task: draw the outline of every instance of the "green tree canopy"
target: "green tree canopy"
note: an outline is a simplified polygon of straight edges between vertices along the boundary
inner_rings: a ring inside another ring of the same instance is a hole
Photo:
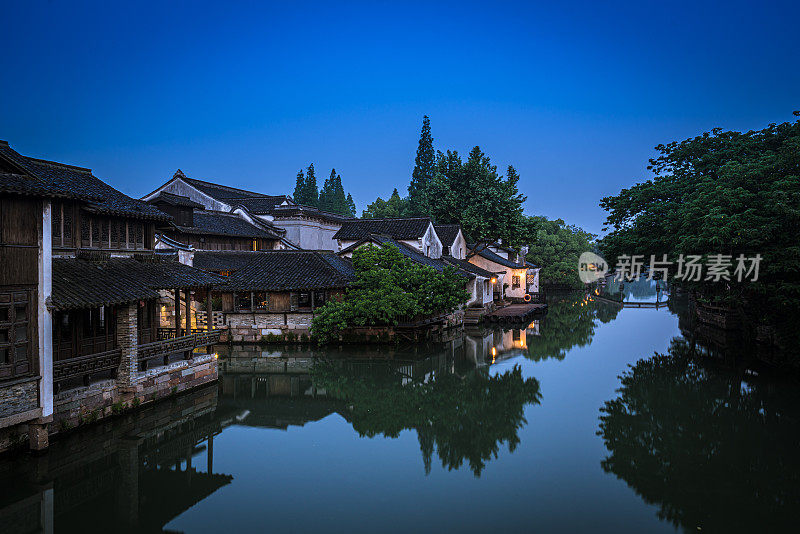
[[[326,211],[343,215],[354,216],[354,203],[351,196],[345,194],[340,175],[336,173],[335,169],[332,169],[330,175],[325,181],[319,195],[319,209]]]
[[[299,204],[314,207],[318,207],[319,203],[319,194],[313,162],[311,163],[304,174],[302,170],[298,171],[293,199]]]
[[[431,267],[412,262],[402,255],[395,245],[388,244],[381,247],[369,245],[356,249],[352,255],[356,278],[342,301],[330,301],[315,314],[312,325],[312,334],[317,342],[326,342],[337,337],[343,329],[353,326],[376,325],[396,325],[402,317],[411,318],[450,312],[467,301],[470,293],[465,290],[465,280],[454,268],[446,267],[441,273]]]
[[[437,159],[437,172],[431,186],[432,196],[437,201],[431,205],[431,216],[438,223],[460,223],[467,238],[474,241],[492,241],[500,239],[507,243],[519,245],[524,228],[523,209],[522,205],[527,198],[518,191],[519,176],[513,166],[508,166],[505,178],[499,175],[495,166],[491,164],[490,160],[477,145],[472,149],[465,163],[456,151],[449,151],[445,154],[439,153]]]
[[[528,260],[541,267],[540,276],[540,284],[547,286],[556,286],[577,289],[583,287],[578,274],[578,261],[581,253],[594,250],[593,240],[595,236],[575,226],[567,225],[562,219],[550,220],[542,216],[526,216],[522,242],[529,244]]]
[[[362,212],[362,217],[368,219],[376,218],[405,217],[410,216],[410,210],[407,198],[401,198],[396,187],[387,201],[379,197],[372,203],[367,206],[367,209]]]
[[[613,264],[619,255],[642,254],[647,261],[654,254],[659,260],[664,253],[674,262],[680,254],[729,255],[735,260],[741,253],[750,258],[759,253],[762,258],[758,282],[733,278],[723,283],[703,280],[688,285],[705,297],[738,306],[755,323],[765,318],[788,327],[795,322],[794,313],[786,313],[787,307],[796,310],[800,301],[800,241],[797,237],[800,230],[800,121],[770,125],[761,131],[739,132],[716,129],[698,137],[655,147],[660,155],[649,162],[655,177],[602,200],[601,205],[608,213],[606,224],[612,231],[599,243],[606,260]]]

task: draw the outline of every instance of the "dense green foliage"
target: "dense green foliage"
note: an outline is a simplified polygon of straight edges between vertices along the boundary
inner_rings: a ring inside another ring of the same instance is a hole
[[[296,187],[292,198],[299,204],[307,206],[318,207],[319,195],[313,162],[307,169],[305,175],[302,169],[298,172],[296,179]]]
[[[445,469],[457,469],[466,461],[475,476],[479,476],[489,460],[496,458],[503,442],[512,453],[519,443],[518,430],[525,423],[524,410],[527,405],[540,403],[540,387],[535,378],[523,378],[520,367],[492,375],[485,370],[469,370],[464,377],[436,370],[426,379],[408,381],[407,376],[388,363],[370,362],[369,367],[365,365],[348,367],[340,362],[320,362],[311,370],[315,387],[325,389],[331,396],[346,401],[349,408],[346,416],[360,436],[372,437],[378,435],[395,438],[404,430],[416,430],[419,441],[426,473],[430,472],[432,455],[435,450]]]
[[[799,418],[800,397],[796,383],[778,381],[774,376],[746,373],[743,366],[729,369],[721,360],[712,360],[681,338],[674,340],[667,354],[658,354],[641,360],[622,376],[617,398],[605,403],[601,411],[599,432],[610,454],[601,464],[604,471],[614,474],[629,485],[648,503],[658,507],[658,516],[684,531],[723,532],[782,532],[796,529],[796,510],[800,507],[800,465],[797,449],[800,439]]]
[[[435,152],[429,118],[425,115],[407,197],[403,198],[394,190],[389,200],[377,199],[367,207],[362,216],[366,218],[386,217],[429,216],[437,223],[461,223],[465,236],[472,241],[493,241],[500,239],[507,243],[520,245],[524,236],[525,224],[522,205],[527,198],[518,191],[519,176],[512,166],[508,166],[505,177],[500,175],[488,156],[483,153],[478,146],[474,147],[465,163],[457,151]]]
[[[319,199],[317,207],[321,210],[343,215],[351,216],[355,216],[355,209],[351,195],[345,195],[341,180],[341,176],[336,173],[335,169],[332,169],[329,177],[325,181],[322,189],[319,194]]]
[[[674,262],[680,254],[726,254],[735,258],[742,253],[748,258],[761,253],[762,259],[758,282],[731,280],[725,283],[702,280],[688,285],[702,296],[740,307],[755,323],[765,317],[789,327],[795,316],[786,312],[786,307],[796,309],[800,300],[800,238],[800,121],[769,126],[762,130],[743,133],[716,129],[697,137],[656,147],[660,155],[649,162],[655,177],[602,200],[601,206],[609,212],[606,223],[612,230],[599,244],[606,258],[612,264],[619,255],[643,254],[647,260],[653,255],[660,259],[664,253]]]
[[[387,218],[408,217],[411,213],[408,198],[401,198],[398,191],[395,187],[388,201],[379,197],[372,203],[367,206],[367,209],[362,212],[362,218],[370,219],[375,218]]]
[[[436,175],[430,187],[430,196],[437,201],[431,205],[430,215],[437,223],[451,223],[460,222],[465,236],[472,241],[495,241],[501,238],[505,243],[518,244],[524,228],[523,203],[527,198],[518,191],[519,177],[514,168],[509,165],[505,177],[498,174],[496,166],[492,165],[489,158],[477,146],[472,149],[465,163],[456,151],[449,151],[445,154],[439,153],[437,158]]]
[[[592,242],[595,236],[575,226],[568,225],[562,220],[549,220],[545,217],[539,216],[531,216],[526,218],[526,223],[523,242],[529,244],[529,251],[526,257],[535,264],[541,267],[540,276],[540,283],[547,286],[555,285],[560,287],[578,289],[583,286],[578,275],[578,265],[580,253],[594,250]]]
[[[345,194],[340,175],[339,176],[333,168],[330,175],[325,181],[321,190],[318,189],[314,166],[312,162],[305,172],[301,170],[297,173],[296,184],[293,199],[299,204],[314,207],[324,211],[349,216],[355,216],[356,211],[355,202],[350,194]]]
[[[353,326],[376,325],[396,325],[401,318],[411,318],[449,312],[466,302],[470,297],[465,288],[465,279],[453,268],[447,267],[441,273],[431,267],[412,262],[402,255],[395,245],[386,245],[381,247],[371,246],[359,247],[353,254],[353,264],[357,277],[342,301],[330,301],[315,313],[312,326],[312,333],[315,340],[321,343],[334,339],[343,329]]]

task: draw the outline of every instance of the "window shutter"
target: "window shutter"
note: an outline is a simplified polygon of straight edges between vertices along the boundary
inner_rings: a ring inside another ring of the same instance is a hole
[[[295,292],[290,293],[290,310],[293,311],[297,310],[299,306],[299,294]]]

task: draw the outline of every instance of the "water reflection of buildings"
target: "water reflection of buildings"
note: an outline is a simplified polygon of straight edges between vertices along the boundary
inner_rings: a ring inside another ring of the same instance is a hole
[[[524,353],[527,337],[538,325],[527,330],[478,332],[435,347],[395,350],[364,348],[319,354],[306,350],[288,350],[265,355],[241,349],[220,359],[220,379],[217,385],[191,392],[101,425],[89,426],[55,441],[45,457],[22,455],[0,459],[0,529],[3,533],[120,531],[161,532],[167,523],[232,481],[232,475],[214,472],[214,436],[233,425],[282,429],[309,424],[337,412],[358,431],[386,431],[396,423],[416,430],[426,444],[423,451],[429,470],[432,444],[457,435],[458,453],[447,467],[456,468],[465,457],[477,474],[499,442],[515,443],[523,406],[508,406],[500,392],[508,385],[523,388],[532,400],[539,385],[525,385],[520,376],[513,382],[501,382],[484,371],[490,365]],[[429,429],[414,421],[396,421],[390,409],[381,421],[365,420],[358,408],[314,384],[312,366],[323,355],[326,361],[336,361],[336,377],[366,380],[375,391],[374,398],[360,400],[362,406],[379,401],[383,393],[394,393],[398,403],[415,401],[419,396],[439,393],[453,400],[453,406],[437,406],[443,412],[437,417],[454,427],[443,433],[441,428]],[[482,450],[455,430],[468,434],[478,431],[464,426],[461,411],[472,402],[472,410],[486,410],[468,420],[480,421],[489,414],[508,423],[489,442],[491,451]],[[460,394],[470,401],[454,398]]]
[[[491,365],[520,356],[524,357],[527,353],[529,335],[539,336],[539,320],[534,320],[526,328],[503,330],[499,329],[468,332],[463,339],[465,358],[477,367]]]
[[[213,439],[222,429],[215,416],[217,392],[213,386],[177,398],[174,402],[152,407],[109,424],[93,427],[55,442],[46,456],[32,457],[26,455],[9,458],[0,464],[0,486],[3,490],[0,500],[0,524],[4,533],[81,531],[116,531],[161,532],[164,525],[232,480],[232,476],[213,472]],[[205,451],[206,465],[194,465],[193,458]]]

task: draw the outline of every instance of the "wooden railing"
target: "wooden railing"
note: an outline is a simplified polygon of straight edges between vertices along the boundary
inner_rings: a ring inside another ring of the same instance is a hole
[[[85,383],[90,377],[93,374],[110,370],[116,372],[121,360],[121,349],[114,349],[114,350],[56,361],[53,364],[53,381],[57,384],[66,380],[77,378],[83,378]]]
[[[219,342],[222,331],[218,330],[207,331],[195,329],[196,333],[191,334],[179,337],[162,337],[161,329],[159,329],[159,341],[138,346],[138,360],[141,370],[145,367],[146,362],[156,359],[162,359],[166,365],[169,356],[181,353],[188,357],[195,348],[212,345]]]
[[[148,361],[161,358],[165,365],[171,355],[182,353],[188,358],[195,348],[207,346],[219,343],[222,330],[216,330],[208,331],[195,329],[193,333],[182,337],[162,338],[162,332],[159,328],[159,341],[138,345],[138,355],[139,369],[144,370]],[[117,348],[109,351],[55,361],[53,365],[53,380],[59,390],[62,382],[82,377],[84,385],[88,385],[89,381],[94,374],[111,371],[112,376],[116,376],[116,372],[121,362],[121,349]]]
[[[177,338],[187,334],[186,329],[184,328],[177,329],[173,327],[158,327],[157,337],[160,341]],[[205,332],[207,330],[204,328],[192,328],[188,334],[192,334]],[[180,330],[180,335],[178,335],[178,330]]]

